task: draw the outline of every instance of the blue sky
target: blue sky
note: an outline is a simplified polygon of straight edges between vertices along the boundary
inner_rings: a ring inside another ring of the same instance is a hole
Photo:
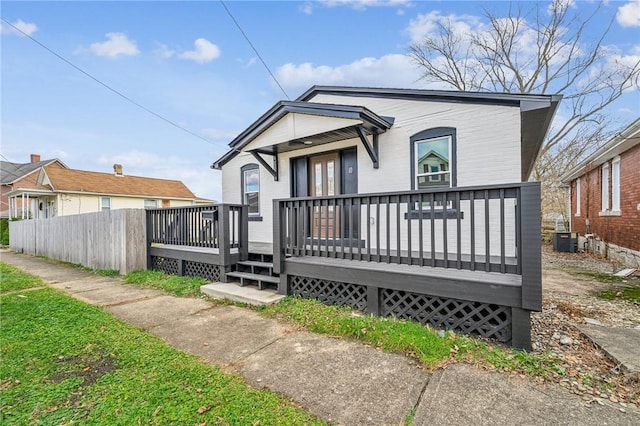
[[[1,39],[1,155],[10,161],[27,162],[31,153],[40,153],[43,159],[57,157],[73,168],[111,173],[114,162],[123,164],[125,174],[180,179],[199,196],[220,200],[220,172],[209,169],[210,164],[225,152],[230,141],[283,96],[219,1],[166,2],[162,1],[120,2],[65,1],[61,2],[2,1],[1,16],[88,73],[151,110],[209,140],[201,140],[161,120],[116,95],[4,24]],[[429,32],[444,15],[470,27],[482,21],[483,6],[502,14],[509,3],[384,0],[273,1],[227,1],[226,4],[292,100],[313,84],[419,88],[442,88],[419,81],[419,71],[406,56],[408,44]],[[640,59],[640,3],[636,1],[608,1],[595,18],[604,26],[613,19],[612,29],[605,42],[627,61]],[[630,90],[608,111],[622,126],[640,115],[640,93]],[[593,10],[593,1],[576,1],[572,7]],[[527,7],[547,8],[547,2],[523,4]]]

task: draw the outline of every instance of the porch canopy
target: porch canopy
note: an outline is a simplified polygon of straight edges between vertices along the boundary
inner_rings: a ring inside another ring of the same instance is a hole
[[[39,198],[45,197],[46,198],[56,194],[48,186],[38,186],[34,188],[17,188],[10,191],[5,194],[8,199],[8,213],[10,219],[21,218],[21,219],[40,218],[41,216],[39,202]]]
[[[213,164],[212,168],[219,169],[241,151],[250,153],[278,180],[277,159],[278,153],[286,152],[348,139],[358,138],[364,146],[372,161],[374,168],[378,168],[377,136],[386,131],[393,125],[394,118],[379,116],[365,107],[361,106],[328,104],[296,101],[280,101],[230,143],[231,150]],[[273,166],[264,159],[264,155],[274,157]]]

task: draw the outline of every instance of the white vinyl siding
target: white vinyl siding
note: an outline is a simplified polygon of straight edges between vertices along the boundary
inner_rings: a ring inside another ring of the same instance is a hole
[[[379,168],[375,169],[361,141],[357,138],[278,153],[279,180],[275,182],[272,175],[261,166],[259,170],[261,196],[259,202],[263,222],[249,222],[249,241],[272,242],[272,199],[291,197],[290,158],[356,147],[357,151],[358,193],[373,193],[410,190],[413,178],[411,174],[411,136],[432,127],[450,127],[456,129],[456,183],[457,187],[521,182],[520,111],[518,107],[475,104],[413,101],[407,100],[326,95],[318,95],[309,101],[337,104],[359,105],[364,106],[381,116],[395,117],[393,127],[379,136]],[[226,203],[241,203],[243,195],[241,184],[242,167],[256,161],[249,153],[240,153],[222,167],[222,200]],[[498,228],[499,215],[489,215],[492,229]],[[251,146],[257,146],[263,143],[261,135]],[[478,204],[477,215],[482,211]],[[477,240],[484,239],[478,234]],[[485,220],[479,216],[475,220]],[[296,118],[296,127],[300,123]],[[465,221],[469,214],[465,212]]]
[[[362,120],[318,116],[306,114],[289,113],[251,142],[243,150],[245,151],[268,146],[293,140],[301,140],[308,136],[323,132],[349,127],[355,125],[360,124]]]

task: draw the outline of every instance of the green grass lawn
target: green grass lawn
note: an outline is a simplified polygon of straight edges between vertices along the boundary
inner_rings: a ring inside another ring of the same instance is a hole
[[[607,300],[624,300],[632,302],[640,302],[640,279],[632,277],[620,277],[610,274],[577,268],[563,268],[567,272],[586,277],[610,285],[608,290],[594,293],[598,297]]]
[[[21,273],[19,269],[11,265],[0,262],[0,293],[3,294],[9,292],[42,286],[44,285],[41,280],[35,277]]]
[[[135,271],[130,273],[125,276],[125,281],[130,284],[134,284],[139,286],[157,288],[178,296],[183,296],[196,297],[200,295],[200,286],[208,283],[208,279],[197,277],[188,277],[165,274],[164,272],[156,271],[143,270],[141,271]]]
[[[607,300],[619,300],[617,299],[626,300],[632,302],[640,302],[640,280],[635,279],[633,285],[624,286],[612,289],[598,293],[598,297]]]
[[[328,306],[316,300],[293,297],[287,297],[278,304],[257,308],[263,315],[300,325],[313,332],[360,341],[390,352],[405,354],[419,360],[428,368],[435,368],[450,362],[467,361],[490,364],[500,369],[520,372],[543,377],[563,373],[556,367],[557,359],[549,355],[536,355],[517,350],[488,344],[480,340],[450,332],[439,332],[428,326],[423,325],[414,321],[391,318],[385,318],[362,314],[348,307]]]
[[[41,289],[2,296],[0,347],[2,358],[0,365],[0,424],[88,424],[95,425],[174,424],[189,425],[236,424],[240,425],[305,424],[322,424],[313,415],[293,405],[289,400],[273,393],[248,387],[239,376],[223,373],[220,369],[170,347],[157,338],[121,322],[98,308],[75,300],[54,289]],[[0,263],[2,267],[2,283],[10,282],[13,289],[42,285],[38,280]]]
[[[279,304],[256,308],[264,316],[299,325],[312,332],[363,342],[390,352],[408,355],[420,361],[428,368],[436,368],[449,362],[464,360],[489,364],[504,370],[516,371],[537,376],[546,377],[563,373],[557,366],[557,360],[549,354],[535,355],[518,350],[489,344],[483,341],[451,332],[443,333],[413,321],[377,317],[356,311],[348,307],[328,306],[316,300],[293,297],[286,297]],[[161,289],[179,296],[195,296],[199,294],[199,287],[207,281],[200,278],[175,276],[156,271],[136,271],[125,276],[126,283]]]

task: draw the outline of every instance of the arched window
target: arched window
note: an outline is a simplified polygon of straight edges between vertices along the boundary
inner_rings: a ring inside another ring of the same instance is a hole
[[[442,187],[456,187],[456,128],[439,127],[422,131],[410,137],[411,147],[411,189],[426,189]]]
[[[242,198],[243,204],[249,205],[249,216],[259,216],[260,212],[259,208],[260,176],[258,164],[246,164],[241,169],[241,178]]]

